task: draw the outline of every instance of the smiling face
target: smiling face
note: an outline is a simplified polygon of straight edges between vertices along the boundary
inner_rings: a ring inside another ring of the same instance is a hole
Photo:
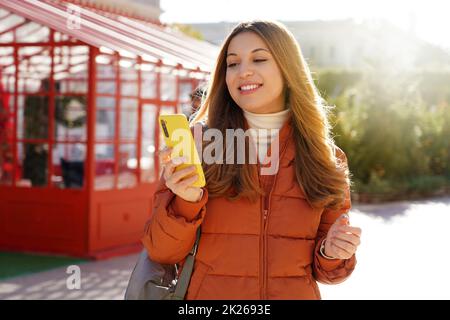
[[[226,83],[231,96],[238,106],[243,109],[250,112],[264,114],[278,112],[285,109],[283,77],[279,68],[270,51],[265,43],[258,35],[253,32],[242,32],[237,35],[230,41],[227,52]]]

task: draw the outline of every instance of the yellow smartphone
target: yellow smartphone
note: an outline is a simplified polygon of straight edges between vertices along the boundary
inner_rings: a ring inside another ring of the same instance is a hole
[[[159,115],[159,122],[162,135],[167,146],[173,148],[171,158],[184,156],[188,160],[184,163],[177,166],[175,172],[194,164],[196,169],[189,177],[198,174],[198,180],[192,184],[192,186],[199,187],[203,187],[206,183],[204,174],[200,159],[189,124],[185,115],[181,114],[171,114],[169,115]]]

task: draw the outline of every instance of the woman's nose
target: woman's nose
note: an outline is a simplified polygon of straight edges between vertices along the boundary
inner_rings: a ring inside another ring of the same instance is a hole
[[[240,72],[240,76],[241,78],[245,78],[249,76],[253,75],[253,70],[252,70],[246,66],[244,65],[242,65]]]

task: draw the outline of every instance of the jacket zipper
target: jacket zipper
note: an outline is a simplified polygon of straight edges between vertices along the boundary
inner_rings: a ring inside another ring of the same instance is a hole
[[[266,264],[267,257],[266,240],[266,232],[268,209],[263,208],[263,231],[262,236],[263,240],[263,262],[262,266],[263,270],[262,275],[263,282],[262,289],[261,297],[262,301],[267,299],[266,294],[266,285],[267,287],[266,280],[267,269]],[[265,203],[265,198],[264,201]]]
[[[260,290],[260,297],[263,301],[265,298],[265,236],[264,234],[268,211],[266,208],[266,196],[260,198],[260,206],[262,210],[261,219],[261,225],[260,248],[260,258],[261,256],[260,265],[260,278],[262,282]],[[258,160],[257,164],[258,176],[260,172],[260,164]],[[261,181],[259,178],[259,184],[261,188],[262,186]]]
[[[267,235],[266,237],[268,226],[268,220],[270,212],[270,203],[271,197],[276,181],[280,167],[279,167],[273,179],[270,191],[268,195],[263,198],[263,202],[261,206],[263,208],[262,215],[263,216],[262,231],[263,260],[262,267],[262,277],[263,283],[261,293],[261,299],[268,300],[266,295],[268,278],[267,263]],[[282,155],[283,155],[287,145],[287,143],[283,145],[280,151],[280,156],[279,160],[281,160]],[[257,165],[258,169],[258,172],[260,172],[260,166],[259,161]]]
[[[260,203],[262,210],[263,208],[261,220],[261,226],[260,247],[260,278],[262,281],[260,289],[260,299],[264,299],[264,272],[265,274],[264,267],[264,235],[265,221],[267,218],[267,213],[266,213],[264,204],[265,202],[265,198],[261,197]]]
[[[261,298],[264,300],[268,300],[266,295],[268,278],[267,263],[267,235],[268,223],[270,203],[271,195],[274,188],[275,183],[277,174],[275,175],[272,184],[270,192],[268,196],[264,197],[263,210],[263,230],[262,234],[263,244],[263,273],[262,271],[263,278],[263,282]]]

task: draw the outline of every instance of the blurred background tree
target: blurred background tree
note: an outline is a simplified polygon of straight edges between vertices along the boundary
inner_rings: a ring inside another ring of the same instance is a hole
[[[195,39],[203,41],[204,39],[203,34],[194,27],[190,25],[177,23],[173,23],[175,24],[171,24],[171,27]]]
[[[330,119],[334,128],[333,132],[336,142],[347,154],[354,181],[354,193],[367,196],[373,199],[384,200],[408,198],[441,194],[449,190],[450,182],[450,85],[450,73],[434,73],[425,71],[415,72],[391,72],[384,70],[361,72],[330,70],[321,70],[316,74],[316,84],[329,105],[335,105]]]

